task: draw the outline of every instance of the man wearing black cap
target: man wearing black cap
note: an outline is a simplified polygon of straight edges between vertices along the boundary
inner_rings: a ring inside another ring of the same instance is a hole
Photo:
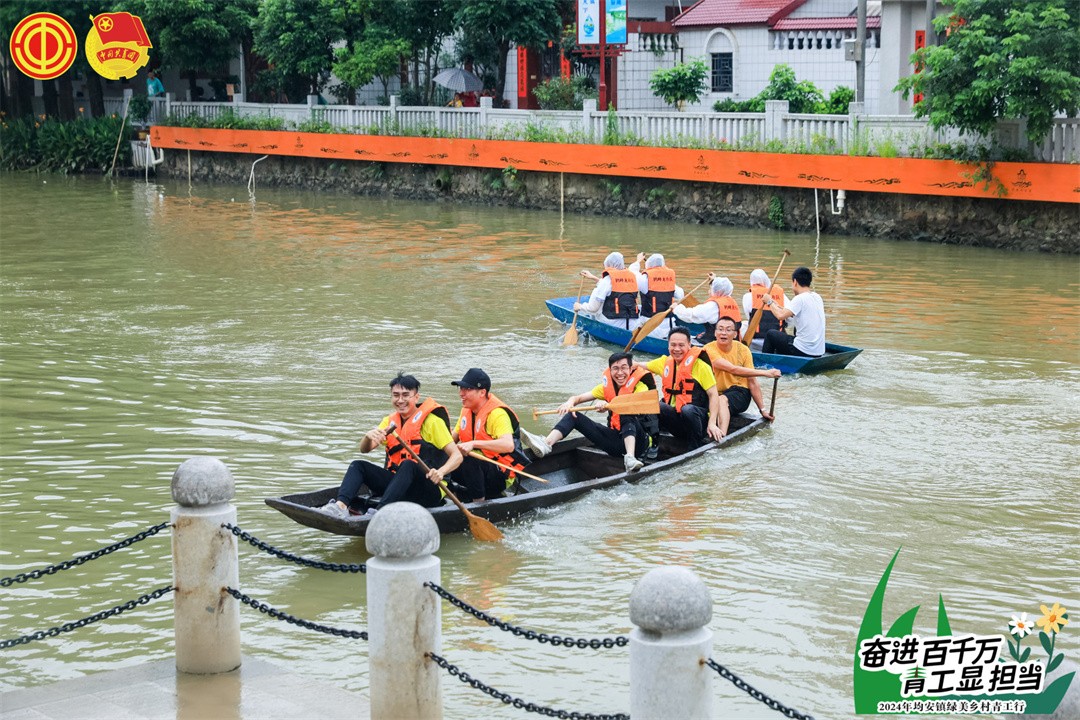
[[[494,395],[490,393],[491,381],[486,372],[478,368],[470,368],[461,380],[451,382],[458,387],[462,403],[462,412],[453,430],[453,436],[463,457],[462,465],[454,472],[455,480],[466,489],[467,501],[481,501],[487,498],[500,497],[513,483],[516,476],[514,470],[523,468],[528,461],[522,450],[519,437],[519,422],[515,413]],[[503,469],[470,454],[477,452],[507,467]]]

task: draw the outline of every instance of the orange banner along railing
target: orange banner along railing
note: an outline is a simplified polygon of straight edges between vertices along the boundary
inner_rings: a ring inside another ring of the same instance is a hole
[[[749,152],[671,148],[569,144],[487,140],[243,130],[202,129],[154,126],[151,133],[153,147],[171,149],[503,169],[510,166],[520,170],[748,185],[1017,200],[1080,203],[1080,166],[1064,164],[1000,162],[988,167],[993,179],[987,184],[980,179],[987,166],[943,160]]]

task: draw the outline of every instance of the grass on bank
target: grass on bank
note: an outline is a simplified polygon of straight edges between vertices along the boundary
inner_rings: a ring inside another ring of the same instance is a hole
[[[122,125],[124,129],[116,161],[118,167],[130,166],[132,160],[129,140],[134,139],[136,130],[115,115],[99,118],[88,118],[65,122],[41,115],[10,119],[6,116],[0,116],[0,168],[7,170],[32,170],[65,173],[76,173],[92,171],[107,172],[112,163]]]

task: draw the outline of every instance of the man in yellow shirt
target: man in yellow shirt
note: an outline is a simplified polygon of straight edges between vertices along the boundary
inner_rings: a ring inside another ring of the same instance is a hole
[[[609,412],[606,427],[579,413],[571,411],[576,405],[594,400],[609,402],[619,395],[640,392],[656,392],[651,374],[641,366],[634,367],[632,354],[619,352],[609,356],[608,365],[600,383],[588,392],[570,396],[558,409],[561,418],[545,439],[522,430],[523,441],[540,458],[551,452],[551,447],[576,429],[596,447],[614,457],[623,457],[626,472],[638,472],[643,466],[642,458],[648,455],[652,438],[658,431],[657,415],[621,415]]]
[[[367,509],[367,514],[374,514],[377,509],[398,501],[410,501],[426,507],[435,507],[443,503],[443,493],[439,485],[449,473],[460,465],[462,457],[451,435],[447,410],[430,398],[418,405],[420,384],[414,376],[398,374],[390,383],[392,405],[395,411],[384,418],[378,426],[365,434],[359,444],[360,452],[367,453],[386,443],[386,459],[383,466],[362,460],[351,462],[336,496],[320,509],[333,517],[348,518],[351,509]],[[425,477],[419,466],[406,451],[404,445],[389,432],[391,423],[401,439],[431,468]],[[367,503],[360,498],[360,490],[365,484],[371,492],[371,497],[382,497],[376,504]],[[442,451],[447,457],[440,467],[438,451]]]
[[[660,429],[686,441],[688,449],[694,449],[712,440],[721,440],[723,435],[717,422],[719,415],[719,399],[715,385],[715,377],[708,362],[700,358],[701,348],[691,348],[690,332],[685,327],[676,327],[668,335],[669,355],[660,357],[648,363],[645,368],[661,377],[662,400],[659,421]]]
[[[501,497],[517,478],[513,469],[521,469],[530,461],[522,449],[520,441],[520,425],[516,414],[490,391],[491,379],[481,368],[470,368],[460,381],[452,381],[453,385],[458,386],[463,410],[453,430],[453,437],[464,460],[453,476],[464,489],[462,501],[481,501],[493,497]],[[469,455],[475,450],[509,468],[504,469]]]
[[[703,355],[708,358],[714,373],[719,394],[719,426],[722,434],[726,435],[732,414],[739,414],[748,409],[752,397],[763,418],[770,421],[774,419],[765,409],[757,377],[778,378],[781,374],[778,369],[755,369],[750,349],[741,342],[735,342],[736,323],[732,317],[724,316],[718,320],[715,328],[716,340],[704,346]]]

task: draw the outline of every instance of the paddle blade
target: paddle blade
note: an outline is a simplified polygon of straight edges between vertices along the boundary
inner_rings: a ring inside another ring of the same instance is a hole
[[[613,400],[608,403],[608,407],[611,411],[621,415],[654,414],[659,414],[659,397],[655,391],[648,391],[616,396]]]
[[[691,294],[687,294],[681,302],[682,306],[686,308],[692,308],[700,305],[700,301],[699,301]]]
[[[503,539],[503,534],[489,521],[466,511],[470,530],[475,539],[487,542],[495,542]]]
[[[562,341],[562,346],[572,346],[578,344],[578,332],[576,325],[572,325],[570,329],[566,333]]]
[[[666,320],[671,309],[662,313],[655,314],[639,327],[634,332],[628,345],[624,348],[624,352],[628,352],[632,347],[646,337]]]

